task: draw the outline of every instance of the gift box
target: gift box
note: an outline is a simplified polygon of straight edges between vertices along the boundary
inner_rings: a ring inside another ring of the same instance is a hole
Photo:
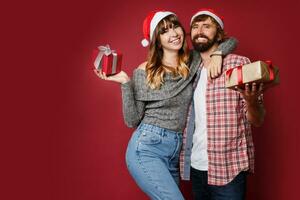
[[[95,68],[98,70],[103,70],[101,71],[107,74],[105,75],[111,75],[119,73],[121,71],[122,55],[121,53],[115,51],[110,49],[109,45],[105,45],[107,46],[100,46],[95,50],[93,52],[93,58],[95,58],[94,63]]]
[[[238,66],[225,71],[225,85],[226,87],[231,89],[235,88],[235,86],[243,87],[246,83],[264,83],[264,89],[266,85],[267,86],[269,87],[275,85],[279,83],[279,71],[278,67],[272,65],[271,61],[262,62],[264,61],[257,61],[252,63],[241,66]]]

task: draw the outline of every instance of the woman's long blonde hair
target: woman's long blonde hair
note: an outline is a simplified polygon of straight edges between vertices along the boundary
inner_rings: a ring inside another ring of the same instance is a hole
[[[185,37],[185,32],[182,26],[175,15],[170,15],[160,21],[155,30],[150,45],[149,53],[148,54],[147,63],[145,68],[147,76],[147,82],[148,86],[152,89],[159,89],[164,81],[164,75],[167,71],[171,71],[175,77],[175,75],[179,75],[184,78],[187,78],[189,71],[188,65],[189,59],[189,51],[187,43]],[[184,35],[183,44],[181,48],[178,53],[178,64],[176,67],[172,67],[166,66],[162,64],[163,52],[160,41],[160,34],[164,33],[168,28],[173,26],[179,26],[182,28]]]

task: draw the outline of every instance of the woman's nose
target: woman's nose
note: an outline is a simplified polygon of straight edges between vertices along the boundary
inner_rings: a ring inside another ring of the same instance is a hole
[[[171,36],[177,36],[178,34],[176,30],[177,29],[171,28],[173,29],[170,29]]]

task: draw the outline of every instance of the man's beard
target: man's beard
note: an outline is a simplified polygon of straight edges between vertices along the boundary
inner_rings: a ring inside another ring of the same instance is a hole
[[[216,43],[218,39],[218,35],[217,34],[212,38],[214,39],[209,39],[206,35],[202,34],[197,34],[197,36],[196,34],[192,40],[192,43],[195,50],[199,52],[204,52],[208,50]],[[196,42],[196,41],[198,37],[202,37],[207,39],[207,42],[206,43],[202,43]]]

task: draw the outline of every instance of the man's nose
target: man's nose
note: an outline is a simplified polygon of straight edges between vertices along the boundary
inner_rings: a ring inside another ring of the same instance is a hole
[[[196,31],[197,31],[198,34],[202,34],[203,32],[203,28],[200,26],[199,26]]]

